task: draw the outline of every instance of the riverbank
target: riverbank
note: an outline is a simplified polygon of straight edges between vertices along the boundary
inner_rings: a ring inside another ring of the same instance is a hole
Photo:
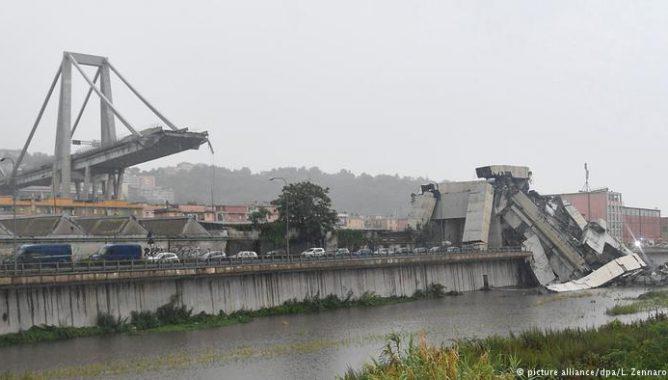
[[[607,314],[612,316],[629,314],[640,313],[638,312],[659,310],[668,308],[668,290],[663,290],[661,291],[652,291],[646,292],[631,300],[631,303],[619,303],[606,311]]]
[[[456,379],[463,378],[514,379],[518,373],[521,378],[532,378],[530,370],[552,370],[553,378],[566,377],[595,377],[582,372],[576,373],[567,371],[609,370],[614,371],[624,370],[627,376],[665,378],[668,374],[668,315],[658,314],[647,320],[625,324],[615,321],[594,329],[566,329],[561,331],[531,330],[507,337],[493,336],[482,339],[461,340],[449,347],[435,347],[427,344],[423,334],[416,343],[412,338],[405,343],[397,333],[390,335],[379,360],[365,365],[360,371],[350,370],[342,377],[347,380],[422,378]],[[634,369],[650,371],[644,374],[633,373]],[[613,377],[623,376],[619,372],[609,374]]]
[[[429,344],[437,346],[444,342],[498,335],[503,336],[532,329],[551,330],[598,327],[617,319],[625,323],[649,318],[648,312],[612,317],[606,314],[606,309],[625,299],[632,299],[652,289],[641,287],[626,288],[611,287],[564,294],[545,293],[537,289],[493,289],[489,291],[466,292],[460,296],[418,300],[371,307],[349,307],[323,312],[289,314],[256,318],[248,323],[237,323],[226,327],[155,333],[133,332],[63,340],[51,342],[0,347],[0,374],[19,379],[26,374],[38,379],[93,378],[143,380],[159,378],[165,380],[220,378],[221,372],[227,378],[250,380],[261,378],[331,378],[345,373],[348,367],[358,369],[374,358],[378,358],[387,336],[394,332],[406,338],[424,333]]]
[[[290,300],[280,306],[252,311],[240,311],[229,314],[222,313],[214,314],[201,313],[193,315],[191,310],[180,304],[178,297],[173,297],[169,303],[160,307],[155,311],[133,312],[130,319],[116,318],[107,314],[103,314],[98,317],[96,326],[88,327],[44,326],[36,326],[18,333],[0,335],[0,347],[29,343],[65,340],[75,338],[119,334],[135,334],[165,332],[188,331],[228,326],[240,323],[246,323],[258,318],[270,316],[296,314],[304,314],[353,307],[368,307],[401,303],[430,298],[439,298],[449,295],[458,295],[458,292],[446,292],[441,284],[430,284],[425,291],[418,291],[410,297],[380,297],[368,291],[358,298],[353,299],[351,293],[344,299],[331,295],[323,298],[317,297],[301,300]]]

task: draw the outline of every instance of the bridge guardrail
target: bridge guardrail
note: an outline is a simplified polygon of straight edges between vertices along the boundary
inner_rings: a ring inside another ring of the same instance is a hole
[[[46,275],[115,272],[178,269],[192,269],[212,267],[227,267],[243,265],[272,264],[285,264],[336,261],[359,261],[377,258],[400,258],[446,256],[458,256],[474,254],[489,253],[529,252],[521,247],[505,247],[496,249],[489,249],[463,250],[456,252],[449,252],[442,250],[435,252],[394,254],[382,255],[373,254],[367,255],[329,255],[317,257],[306,257],[299,255],[278,257],[238,258],[231,257],[205,261],[194,259],[183,260],[178,262],[152,262],[148,260],[116,261],[74,261],[70,263],[55,263],[51,264],[35,263],[8,263],[0,264],[0,276],[19,276]]]

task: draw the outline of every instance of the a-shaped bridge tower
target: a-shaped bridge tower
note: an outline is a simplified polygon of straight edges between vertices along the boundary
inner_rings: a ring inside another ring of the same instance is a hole
[[[25,144],[16,161],[11,174],[0,178],[0,192],[7,193],[14,189],[34,185],[51,185],[55,197],[72,198],[75,193],[78,199],[94,199],[101,193],[105,199],[116,199],[120,196],[123,173],[126,168],[131,166],[190,149],[197,149],[208,140],[208,132],[190,132],[186,129],[179,129],[142,96],[114,67],[106,57],[83,54],[64,52],[62,61],[54,78]],[[54,89],[60,79],[60,88],[54,161],[37,168],[27,168],[20,171],[22,161],[30,144]],[[113,103],[111,87],[111,72],[170,129],[158,127],[138,132]],[[71,144],[79,141],[72,138],[93,92],[100,100],[100,142],[91,149],[72,155]],[[89,88],[81,108],[73,120],[72,115],[72,69],[82,75]],[[116,119],[132,134],[118,141],[116,132]],[[92,80],[82,68],[84,65],[98,68]]]

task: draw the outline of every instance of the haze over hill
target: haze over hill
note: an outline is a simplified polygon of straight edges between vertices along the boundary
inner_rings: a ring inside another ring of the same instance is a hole
[[[407,216],[411,193],[419,190],[419,185],[429,181],[424,178],[402,177],[395,175],[379,175],[373,176],[366,174],[356,175],[344,169],[336,173],[326,173],[316,167],[310,168],[279,168],[268,171],[254,173],[248,168],[234,170],[218,167],[212,170],[212,166],[204,164],[188,164],[184,163],[174,167],[160,168],[141,172],[154,175],[159,186],[170,187],[175,190],[176,201],[181,203],[192,202],[209,204],[211,200],[211,190],[212,178],[215,183],[213,197],[215,203],[247,203],[257,201],[270,201],[276,197],[283,185],[282,181],[269,181],[273,177],[283,177],[289,182],[294,182],[307,180],[329,188],[334,207],[337,211],[370,215],[386,215]]]
[[[235,170],[217,166],[213,171],[211,165],[182,163],[176,166],[164,167],[148,170],[132,168],[128,172],[154,175],[158,186],[174,188],[176,202],[181,203],[195,202],[210,205],[212,179],[215,179],[214,202],[226,204],[261,202],[268,202],[275,199],[283,185],[282,181],[268,181],[273,177],[284,177],[289,183],[308,180],[325,187],[329,187],[334,207],[337,211],[369,215],[407,216],[411,193],[418,191],[420,185],[430,181],[422,177],[402,177],[398,175],[369,175],[364,173],[357,175],[347,170],[341,170],[337,173],[327,173],[316,167],[308,168],[303,167],[299,168],[291,167],[273,169],[269,171],[253,172],[248,168]],[[49,154],[37,152],[27,154],[23,161],[22,168],[39,166],[53,158]],[[15,157],[19,155],[19,150],[0,149],[0,155]],[[9,163],[0,168],[8,173],[12,169]]]

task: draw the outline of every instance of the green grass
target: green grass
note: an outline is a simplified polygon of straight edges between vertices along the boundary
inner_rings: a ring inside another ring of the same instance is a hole
[[[569,329],[561,331],[550,331],[532,330],[507,337],[494,336],[483,339],[457,341],[453,346],[434,347],[427,345],[423,336],[417,344],[411,339],[406,345],[397,335],[390,336],[379,360],[367,364],[360,371],[350,370],[343,376],[345,380],[388,379],[514,379],[518,368],[540,368],[561,370],[566,368],[587,369],[605,368],[609,369],[620,368],[640,368],[654,370],[668,370],[668,316],[659,314],[646,321],[625,324],[615,321],[596,329]]]
[[[201,313],[195,314],[180,303],[177,296],[173,296],[170,302],[160,307],[155,311],[132,312],[130,318],[116,318],[108,314],[100,314],[97,319],[97,325],[90,327],[76,327],[34,326],[27,330],[16,333],[0,335],[0,347],[19,344],[61,340],[82,337],[121,333],[134,334],[139,333],[189,331],[209,328],[222,327],[240,323],[246,323],[261,317],[290,314],[311,313],[350,307],[368,307],[408,302],[420,299],[431,298],[440,298],[447,294],[443,285],[439,284],[430,284],[425,291],[417,291],[412,297],[381,297],[371,292],[364,293],[359,298],[353,299],[351,291],[344,300],[332,294],[323,298],[317,296],[299,301],[295,299],[287,301],[279,306],[250,311],[243,310],[228,314],[221,312],[214,314]]]
[[[664,308],[668,308],[668,290],[661,290],[659,291],[652,291],[644,293],[640,295],[629,303],[617,304],[611,308],[606,309],[606,313],[613,316],[617,315],[632,314],[647,311],[658,310]]]

